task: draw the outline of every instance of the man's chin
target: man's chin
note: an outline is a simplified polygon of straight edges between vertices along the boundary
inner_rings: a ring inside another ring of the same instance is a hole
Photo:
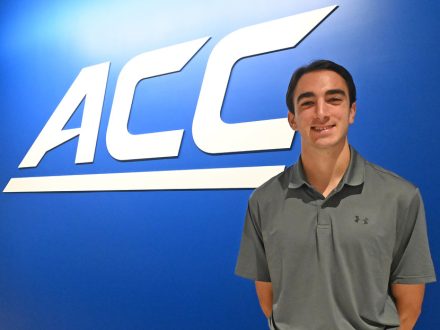
[[[323,137],[313,141],[310,146],[315,148],[324,150],[328,149],[332,149],[345,146],[346,140],[346,139],[337,140],[331,137]]]

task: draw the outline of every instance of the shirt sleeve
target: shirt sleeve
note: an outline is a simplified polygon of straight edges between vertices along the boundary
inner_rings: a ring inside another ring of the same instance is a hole
[[[436,280],[435,272],[429,248],[424,207],[420,192],[416,189],[405,214],[401,214],[401,220],[397,228],[397,235],[395,251],[392,263],[390,283],[412,284],[435,282]]]
[[[248,205],[242,236],[238,258],[235,270],[235,274],[239,276],[254,280],[267,282],[271,281],[266,257],[262,232],[261,227],[261,220],[259,216],[258,207],[257,203],[250,198]]]

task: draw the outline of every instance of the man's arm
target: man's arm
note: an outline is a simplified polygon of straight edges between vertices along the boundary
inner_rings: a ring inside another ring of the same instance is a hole
[[[421,312],[422,305],[424,294],[425,288],[425,284],[392,284],[391,287],[392,294],[396,301],[396,305],[398,312],[401,324],[398,330],[412,330]]]
[[[255,281],[257,295],[259,300],[260,306],[262,310],[266,317],[266,319],[270,317],[272,313],[273,297],[272,283],[270,282]]]

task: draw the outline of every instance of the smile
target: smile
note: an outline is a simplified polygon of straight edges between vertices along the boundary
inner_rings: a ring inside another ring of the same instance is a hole
[[[313,126],[311,127],[313,131],[323,132],[328,130],[336,126],[334,125],[327,125],[325,126]]]

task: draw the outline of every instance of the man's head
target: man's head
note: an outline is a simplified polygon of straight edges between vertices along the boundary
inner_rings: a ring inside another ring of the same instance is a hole
[[[352,77],[348,70],[342,66],[328,60],[317,60],[305,66],[298,68],[293,74],[290,81],[286,95],[286,103],[288,108],[291,113],[295,114],[295,108],[294,95],[295,89],[301,77],[307,73],[324,70],[332,71],[338,74],[344,79],[348,89],[350,106],[356,101],[356,88]]]
[[[290,126],[300,134],[302,148],[326,149],[345,146],[347,142],[348,127],[354,122],[356,111],[356,92],[352,77],[346,69],[334,62],[321,60],[299,69],[293,74],[287,94],[287,104],[289,108],[288,119]]]

